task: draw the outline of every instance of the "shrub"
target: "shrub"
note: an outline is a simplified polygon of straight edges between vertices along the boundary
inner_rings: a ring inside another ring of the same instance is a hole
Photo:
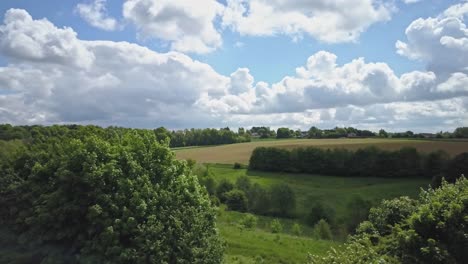
[[[241,225],[244,227],[249,229],[254,228],[256,227],[258,219],[257,217],[251,214],[246,214],[241,220]]]
[[[226,193],[234,189],[234,184],[230,182],[230,181],[226,179],[222,179],[219,183],[216,190],[216,194],[220,200],[221,202],[225,202],[225,193]]]
[[[235,162],[233,166],[234,169],[241,169],[242,167],[242,165],[240,163],[236,162]]]
[[[271,194],[272,208],[277,215],[284,217],[292,216],[295,210],[296,204],[296,200],[295,193],[289,185],[282,183],[276,184],[271,187]]]
[[[238,177],[236,181],[236,188],[237,188],[245,192],[246,193],[248,193],[252,185],[249,177],[245,175],[241,175],[243,176]]]
[[[283,227],[281,223],[278,219],[273,219],[270,225],[270,226],[272,233],[281,233],[283,229]]]
[[[320,201],[315,201],[317,202],[313,202],[308,214],[306,217],[306,221],[308,225],[313,226],[321,219],[325,220],[329,223],[333,223],[334,221],[334,210]]]
[[[227,206],[228,209],[231,210],[243,212],[247,211],[248,202],[247,198],[245,194],[242,190],[235,189],[228,192],[224,193],[225,202]]]
[[[297,223],[294,223],[292,227],[292,233],[297,236],[300,236],[302,234],[302,230],[301,226]]]
[[[326,240],[330,240],[332,239],[332,235],[330,227],[328,223],[323,219],[321,219],[314,227],[313,229],[314,235],[318,237],[320,239]]]
[[[255,183],[250,189],[247,194],[248,195],[249,209],[252,213],[253,212],[257,214],[266,214],[270,211],[271,205],[271,200],[269,192],[259,184]]]

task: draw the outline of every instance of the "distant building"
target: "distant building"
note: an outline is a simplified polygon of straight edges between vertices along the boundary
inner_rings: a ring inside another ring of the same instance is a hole
[[[251,134],[251,137],[255,138],[259,138],[261,136],[257,133],[255,132]]]
[[[436,134],[430,133],[420,133],[421,136],[425,138],[436,138]]]
[[[308,138],[308,131],[301,131],[300,136],[302,138]]]
[[[353,138],[357,137],[356,133],[348,133],[347,136],[349,138]]]

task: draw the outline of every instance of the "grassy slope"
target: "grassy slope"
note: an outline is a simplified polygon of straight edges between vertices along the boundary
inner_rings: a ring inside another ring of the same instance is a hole
[[[232,164],[236,162],[247,164],[252,152],[256,147],[263,146],[272,146],[290,149],[293,148],[308,146],[314,146],[324,148],[341,148],[356,149],[371,145],[390,150],[397,150],[404,146],[417,148],[421,152],[428,152],[440,149],[444,150],[453,155],[463,152],[468,150],[468,141],[446,141],[424,140],[394,139],[384,139],[380,138],[366,139],[348,139],[295,139],[273,140],[263,140],[244,143],[225,145],[199,147],[181,148],[173,149],[179,159],[193,159],[203,163],[215,163]]]
[[[359,195],[376,203],[383,199],[406,195],[414,197],[418,194],[421,187],[425,187],[429,184],[429,180],[423,179],[393,179],[371,178],[353,178],[298,174],[270,173],[243,170],[234,170],[231,165],[211,164],[210,169],[218,180],[225,178],[234,181],[241,175],[248,175],[252,181],[267,186],[281,182],[287,182],[294,190],[297,197],[297,211],[304,212],[308,207],[308,198],[319,199],[336,209],[336,218],[344,217],[346,213],[346,202],[354,195]],[[227,242],[226,263],[256,263],[254,259],[262,259],[267,263],[304,263],[308,253],[323,254],[332,246],[339,242],[317,240],[312,237],[312,229],[302,224],[304,236],[298,237],[293,236],[290,229],[293,223],[300,220],[281,219],[285,234],[281,234],[278,242],[276,234],[270,233],[269,224],[273,218],[259,216],[259,222],[256,230],[242,230],[237,226],[243,214],[236,212],[229,212],[221,209],[218,219],[218,225],[222,235]]]

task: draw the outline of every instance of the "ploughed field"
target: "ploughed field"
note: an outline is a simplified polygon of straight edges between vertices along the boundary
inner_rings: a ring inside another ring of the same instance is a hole
[[[225,145],[202,147],[176,148],[175,152],[178,159],[192,159],[202,163],[211,163],[232,164],[236,162],[243,164],[248,164],[252,151],[257,147],[277,147],[289,149],[311,146],[322,148],[344,148],[352,150],[372,146],[387,150],[397,150],[403,147],[413,147],[422,153],[426,153],[437,150],[443,150],[453,156],[463,152],[468,151],[468,141],[417,140],[405,139],[384,139],[380,138],[370,139],[353,139],[344,138],[340,139],[295,139],[273,140],[262,140],[244,143]]]

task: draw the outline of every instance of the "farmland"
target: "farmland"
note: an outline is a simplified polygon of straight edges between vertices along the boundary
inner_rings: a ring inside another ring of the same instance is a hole
[[[232,164],[236,162],[243,164],[248,164],[249,159],[253,150],[257,147],[278,147],[288,149],[309,146],[313,146],[321,148],[344,148],[353,150],[369,146],[374,146],[388,150],[397,150],[403,147],[414,147],[419,151],[425,153],[440,149],[445,151],[451,155],[455,155],[468,150],[468,141],[446,141],[424,140],[394,139],[379,138],[375,139],[352,139],[345,138],[341,139],[296,139],[274,140],[262,140],[245,143],[204,147],[197,147],[174,149],[178,159],[192,159],[202,163],[209,163]]]

